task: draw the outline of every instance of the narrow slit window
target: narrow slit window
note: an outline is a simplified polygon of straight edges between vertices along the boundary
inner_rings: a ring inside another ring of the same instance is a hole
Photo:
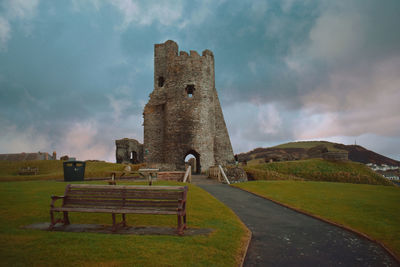
[[[186,90],[187,96],[190,98],[192,98],[194,94],[195,89],[194,85],[187,85]]]
[[[158,85],[159,87],[163,87],[164,85],[165,80],[164,77],[162,77],[162,76],[158,78]]]

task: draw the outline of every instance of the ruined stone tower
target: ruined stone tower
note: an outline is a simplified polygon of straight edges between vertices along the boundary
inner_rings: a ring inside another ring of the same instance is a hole
[[[154,90],[150,95],[150,99],[144,109],[144,159],[146,163],[161,163],[176,169],[184,169],[184,160],[187,155],[192,154],[196,159],[196,172],[205,171],[211,166],[219,164],[224,165],[235,163],[231,144],[215,86],[214,69],[214,57],[212,52],[208,50],[203,51],[201,56],[195,51],[190,51],[190,55],[183,51],[178,52],[178,45],[173,41],[169,40],[161,44],[155,44],[154,57]]]
[[[116,148],[116,162],[119,163],[130,163],[135,164],[143,162],[143,145],[138,142],[137,140],[133,139],[124,138],[119,140],[115,140]]]

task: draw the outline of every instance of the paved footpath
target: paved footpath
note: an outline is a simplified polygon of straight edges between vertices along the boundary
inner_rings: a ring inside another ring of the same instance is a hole
[[[385,250],[378,245],[355,234],[332,225],[294,211],[257,196],[233,187],[221,184],[197,184],[231,208],[240,218],[252,232],[252,237],[245,261],[243,266],[363,266],[400,266]]]

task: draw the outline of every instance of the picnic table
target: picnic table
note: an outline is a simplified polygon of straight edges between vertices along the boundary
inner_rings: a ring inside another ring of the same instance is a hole
[[[21,175],[37,175],[39,171],[39,168],[35,167],[31,167],[30,166],[26,167],[21,167],[19,170],[18,174]]]
[[[136,175],[138,174],[148,180],[150,186],[151,184],[152,186],[153,179],[155,179],[157,178],[157,174],[159,170],[160,169],[140,169],[137,171],[115,171],[109,172],[111,177],[111,181],[109,181],[109,184],[112,185],[116,185],[116,178],[119,177],[117,178],[127,177],[133,174]]]
[[[138,170],[139,174],[148,179],[149,183],[149,185],[152,185],[152,181],[153,179],[157,179],[157,175],[159,171],[159,169],[153,168],[143,168]]]

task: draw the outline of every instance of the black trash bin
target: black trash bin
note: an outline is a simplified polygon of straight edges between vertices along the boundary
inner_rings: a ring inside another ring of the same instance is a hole
[[[63,163],[64,173],[64,181],[83,181],[84,179],[85,166],[85,162],[81,161],[66,161]]]

